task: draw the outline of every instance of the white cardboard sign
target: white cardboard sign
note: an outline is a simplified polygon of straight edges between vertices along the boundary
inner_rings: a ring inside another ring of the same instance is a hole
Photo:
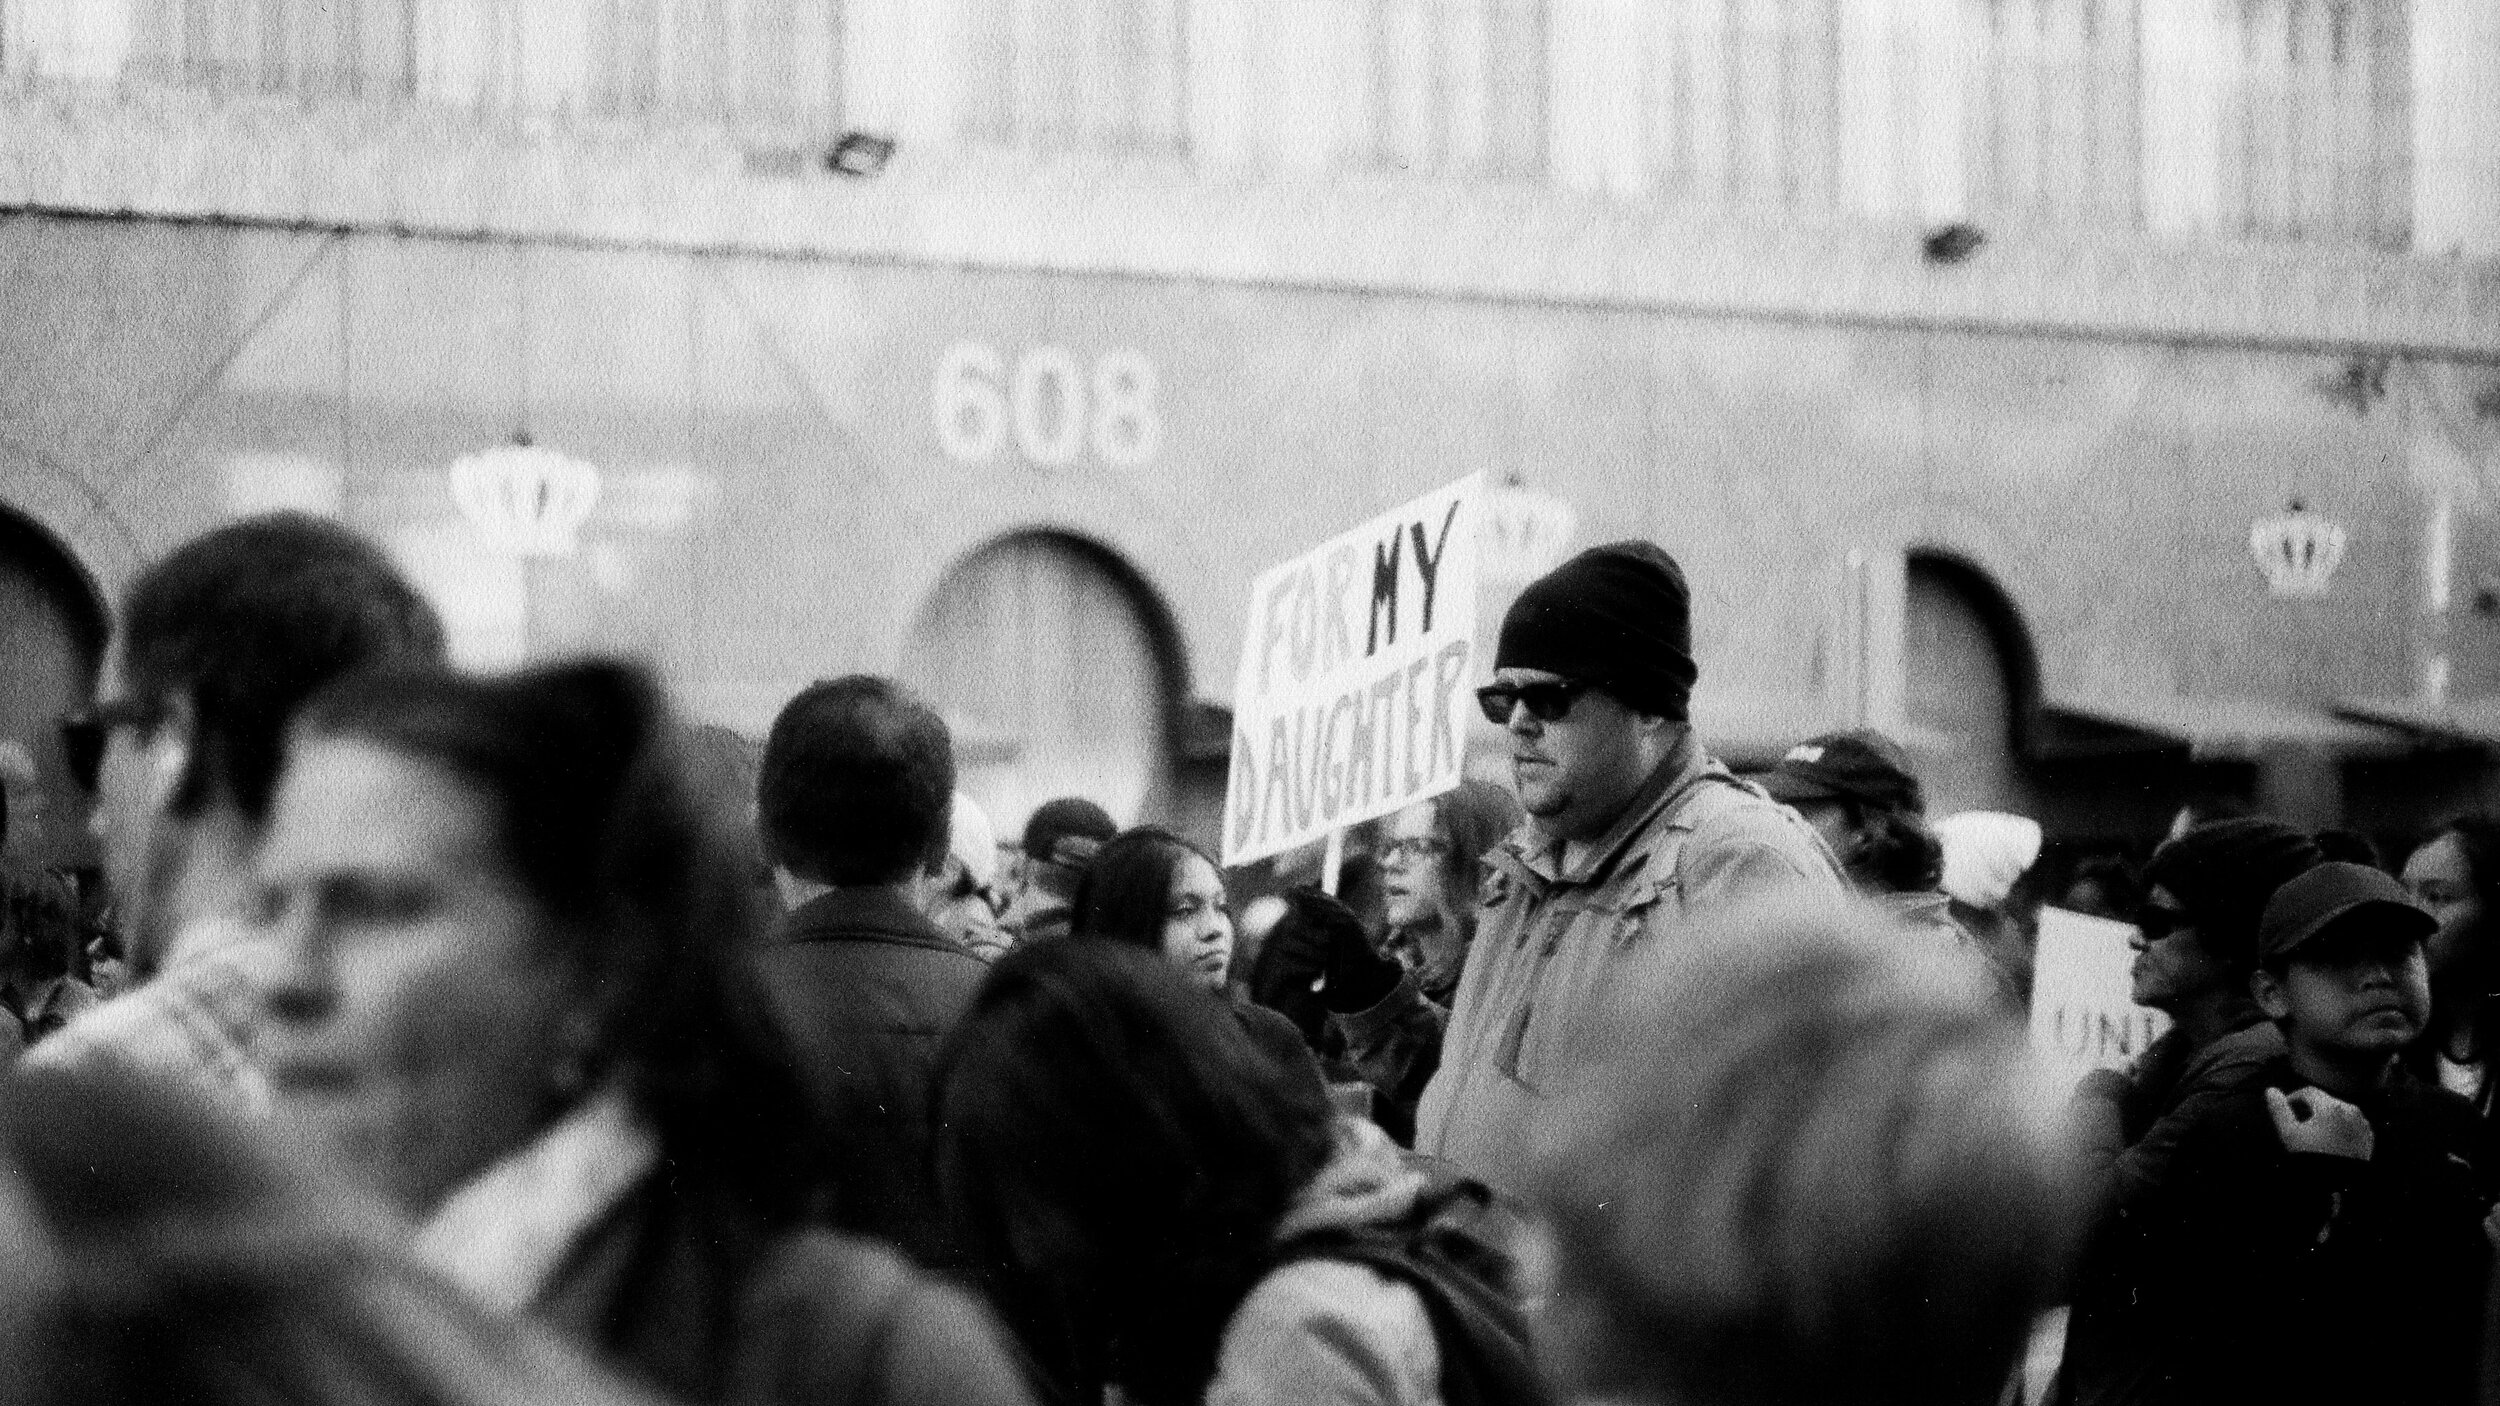
[[[1223,862],[1229,867],[1269,856],[1452,789],[1460,781],[1476,662],[1470,658],[1475,628],[1482,479],[1473,474],[1336,537],[1261,574],[1254,583],[1234,699],[1234,731],[1223,835]]]
[[[2131,997],[2132,927],[2124,923],[2044,906],[2041,910],[2034,966],[2030,1038],[2035,1053],[2066,1088],[2092,1069],[2123,1067],[2142,1052],[2169,1025],[2166,1015],[2134,1003]]]

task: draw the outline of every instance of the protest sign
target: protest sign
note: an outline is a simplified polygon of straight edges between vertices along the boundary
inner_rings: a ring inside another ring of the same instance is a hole
[[[2168,1026],[2166,1016],[2131,1001],[2132,928],[2129,924],[2050,908],[2040,909],[2031,1012],[2031,1043],[2036,1056],[2049,1065],[2063,1091],[2092,1069],[2122,1067],[2137,1056]]]
[[[1254,583],[1234,699],[1234,730],[1223,834],[1223,860],[1229,866],[1263,858],[1444,792],[1460,782],[1472,689],[1481,475],[1472,475],[1330,540],[1261,574]]]

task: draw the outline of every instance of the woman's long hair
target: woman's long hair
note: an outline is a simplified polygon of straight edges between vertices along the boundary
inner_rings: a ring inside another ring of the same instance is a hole
[[[1194,1403],[1210,1378],[1223,1325],[1266,1266],[1274,1225],[1331,1154],[1331,1112],[1317,1083],[1284,1078],[1234,1021],[1207,1019],[1206,997],[1158,958],[1113,942],[1062,942],[1019,948],[995,966],[945,1047],[939,1071],[937,1165],[940,1196],[995,1305],[1027,1348],[1046,1384],[1067,1400],[1094,1402],[1108,1382],[1149,1406]]]
[[[1154,826],[1139,826],[1124,832],[1105,843],[1089,863],[1072,900],[1070,930],[1073,936],[1103,938],[1160,953],[1174,877],[1186,860],[1193,857],[1216,863],[1206,852],[1170,831]]]
[[[2500,1063],[2500,999],[2491,994],[2500,989],[2500,816],[2473,814],[2450,819],[2422,841],[2422,847],[2452,835],[2457,841],[2467,866],[2469,885],[2482,913],[2451,971],[2434,974],[2433,1030],[2438,1040],[2423,1043],[2434,1052],[2451,1028],[2440,1019],[2439,1010],[2443,994],[2453,1003],[2461,992],[2480,998],[2474,1020],[2474,1045],[2477,1059]]]
[[[1436,824],[1449,838],[1450,849],[1443,861],[1444,892],[1449,901],[1443,921],[1457,923],[1462,939],[1472,939],[1477,912],[1476,901],[1484,856],[1522,824],[1525,815],[1508,787],[1472,778],[1434,800]]]
[[[673,1167],[737,1192],[774,1222],[797,1214],[805,1180],[799,1138],[801,1098],[746,960],[761,921],[754,888],[733,839],[691,792],[683,767],[680,734],[655,682],[638,666],[597,659],[486,679],[436,672],[375,674],[345,681],[313,703],[297,727],[298,737],[348,739],[439,768],[474,790],[496,820],[493,851],[549,920],[547,926],[594,994],[593,1078],[621,1078]]]

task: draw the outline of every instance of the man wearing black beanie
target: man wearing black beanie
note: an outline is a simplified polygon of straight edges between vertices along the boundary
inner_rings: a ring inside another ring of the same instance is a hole
[[[2077,1289],[2065,1371],[2077,1405],[2134,1399],[2154,1365],[2149,1346],[2163,1325],[2145,1323],[2136,1308],[2141,1272],[2137,1210],[2166,1185],[2181,1139],[2285,1051],[2284,1039],[2250,995],[2260,919],[2276,890],[2323,860],[2312,837],[2270,818],[2243,817],[2195,825],[2162,844],[2148,863],[2131,975],[2135,1002],[2165,1012],[2174,1023],[2124,1071],[2096,1071],[2076,1089],[2075,1121],[2098,1197],[2098,1212]]]
[[[1582,1061],[1576,1044],[1622,962],[1699,914],[1794,889],[1842,891],[1829,848],[1794,813],[1708,757],[1689,725],[1689,700],[1699,673],[1691,652],[1690,591],[1675,559],[1651,542],[1627,541],[1585,550],[1521,592],[1500,627],[1493,682],[1477,692],[1487,717],[1508,731],[1514,784],[1528,822],[1486,858],[1485,910],[1458,989],[1440,1066],[1418,1109],[1417,1147],[1499,1187],[1520,1187],[1526,1160],[1524,1132],[1536,1103],[1568,1086]]]

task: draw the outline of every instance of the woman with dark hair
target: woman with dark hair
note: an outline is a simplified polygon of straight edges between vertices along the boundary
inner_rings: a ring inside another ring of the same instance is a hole
[[[1140,1406],[1439,1402],[1442,1356],[1424,1300],[1414,1287],[1354,1260],[1293,1255],[1290,1243],[1307,1234],[1390,1224],[1417,1211],[1428,1187],[1372,1125],[1335,1119],[1316,1085],[1281,1077],[1234,1023],[1204,1019],[1202,998],[1166,964],[1110,943],[1067,942],[1019,949],[998,964],[949,1042],[939,1078],[938,1187],[963,1243],[973,1249],[988,1289],[1057,1400],[1093,1406],[1112,1388]]]
[[[757,896],[749,869],[687,789],[676,729],[649,677],[631,666],[592,662],[482,680],[433,673],[351,680],[318,700],[295,725],[259,865],[274,957],[263,1049],[279,1120],[418,1225],[417,1253],[492,1308],[534,1311],[649,1383],[695,1401],[1014,1401],[1021,1392],[979,1309],[872,1245],[799,1229],[809,1166],[798,1143],[802,1104],[745,967]]]
[[[2500,1082],[2492,1077],[2500,1056],[2500,932],[2500,817],[2473,814],[2449,821],[2413,850],[2402,868],[2402,878],[2417,900],[2433,914],[2440,924],[2426,946],[2432,981],[2432,1020],[2410,1056],[2416,1074],[2471,1099],[2487,1120],[2500,1116]]]
[[[1106,940],[1157,954],[1199,988],[1224,1000],[1260,1049],[1316,1082],[1324,1082],[1317,1059],[1290,1018],[1248,999],[1232,984],[1235,927],[1222,876],[1213,858],[1197,846],[1161,827],[1139,826],[1115,836],[1095,854],[1078,885],[1071,907],[1070,936]]]

